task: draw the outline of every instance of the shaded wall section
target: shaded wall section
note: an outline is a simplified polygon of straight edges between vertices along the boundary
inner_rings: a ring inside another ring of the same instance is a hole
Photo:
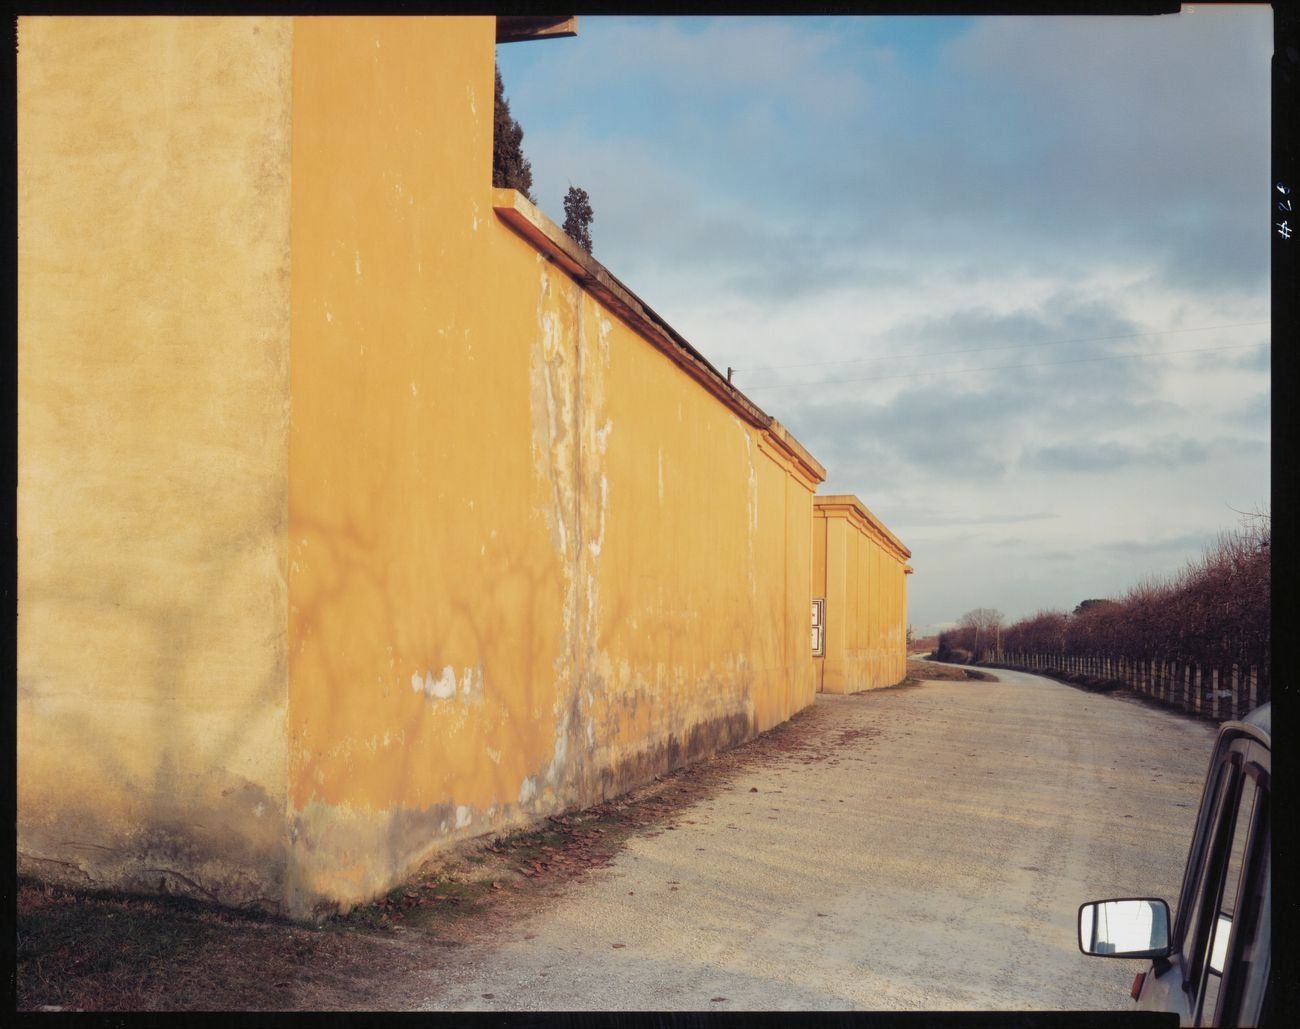
[[[21,18],[18,27],[17,87],[19,269],[17,747],[19,868],[77,882],[190,892],[229,903],[279,905],[285,863],[286,555],[291,23],[270,19]]]
[[[814,595],[825,598],[824,655],[816,659],[822,692],[849,693],[896,684],[906,676],[906,575],[910,573],[910,552],[857,498],[847,494],[813,498],[814,566]]]

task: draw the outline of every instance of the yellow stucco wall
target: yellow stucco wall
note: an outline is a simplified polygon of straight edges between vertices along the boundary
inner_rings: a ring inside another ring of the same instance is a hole
[[[290,906],[296,911],[373,896],[449,839],[519,824],[545,813],[615,794],[659,771],[769,728],[811,701],[815,683],[806,641],[812,485],[783,466],[761,430],[743,421],[494,214],[490,173],[494,27],[491,19],[318,21],[299,22],[295,35],[289,615]]]
[[[814,555],[838,554],[812,527],[820,465],[634,300],[611,301],[608,273],[557,259],[563,234],[513,192],[505,207],[543,227],[540,242],[507,217],[490,180],[494,19],[22,19],[19,63],[19,847],[24,865],[51,874],[147,889],[168,888],[305,915],[375,896],[444,844],[616,794],[654,774],[766,730],[813,701],[820,673],[807,644]]]
[[[17,779],[19,868],[78,881],[193,892],[233,904],[278,903],[284,864],[286,665],[286,521],[291,23],[272,19],[21,18],[18,27],[18,474]]]
[[[826,597],[825,657],[816,659],[821,691],[831,693],[849,693],[896,684],[906,676],[906,582],[908,550],[854,496],[814,497],[813,530],[817,542],[814,551],[814,594]]]

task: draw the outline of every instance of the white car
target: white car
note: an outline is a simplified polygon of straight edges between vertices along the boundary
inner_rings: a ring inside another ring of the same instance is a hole
[[[1255,1026],[1270,1023],[1271,855],[1271,704],[1265,704],[1240,721],[1230,721],[1221,727],[1210,764],[1172,928],[1166,901],[1154,898],[1123,898],[1085,903],[1079,910],[1079,947],[1085,954],[1108,957],[1152,959],[1149,968],[1135,977],[1132,993],[1139,1009],[1177,1012],[1181,1026]]]

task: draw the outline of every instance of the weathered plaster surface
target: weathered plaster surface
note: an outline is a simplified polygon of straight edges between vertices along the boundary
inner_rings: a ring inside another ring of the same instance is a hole
[[[302,20],[295,32],[292,348],[290,460],[290,909],[302,913],[372,897],[449,840],[490,830],[561,803],[544,773],[555,752],[562,642],[574,611],[563,563],[582,543],[568,486],[577,467],[551,466],[575,448],[551,448],[550,437],[577,438],[572,376],[549,365],[572,363],[572,325],[554,326],[546,352],[536,356],[538,273],[533,257],[501,267],[500,226],[491,214],[490,148],[493,21],[479,18]]]
[[[374,21],[300,23],[295,41],[293,421],[290,440],[290,731],[291,907],[300,911],[366,899],[445,843],[617,793],[655,773],[771,727],[811,700],[814,686],[804,640],[811,555],[809,482],[788,490],[792,469],[761,429],[741,420],[564,269],[490,214],[490,111],[470,101],[491,88],[491,24],[475,19]],[[392,203],[395,182],[404,184],[406,203]]]
[[[173,889],[236,904],[278,901],[284,861],[286,624],[286,467],[289,253],[289,97],[292,25],[284,19],[26,18],[19,19],[17,72],[19,269],[17,742],[19,866],[91,883]]]

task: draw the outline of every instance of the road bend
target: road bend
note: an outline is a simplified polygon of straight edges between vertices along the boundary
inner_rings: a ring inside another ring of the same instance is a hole
[[[675,831],[634,837],[611,865],[578,882],[503,932],[460,949],[429,977],[423,1008],[448,1010],[716,1010],[739,1009],[997,1010],[1124,1010],[1133,976],[1145,963],[1084,957],[1076,948],[1075,912],[1086,899],[1155,895],[1175,902],[1215,727],[1125,696],[1093,694],[1030,674],[998,670],[999,682],[934,682],[849,696],[822,695],[797,730],[821,742],[821,758],[801,749],[748,767],[678,816]]]

